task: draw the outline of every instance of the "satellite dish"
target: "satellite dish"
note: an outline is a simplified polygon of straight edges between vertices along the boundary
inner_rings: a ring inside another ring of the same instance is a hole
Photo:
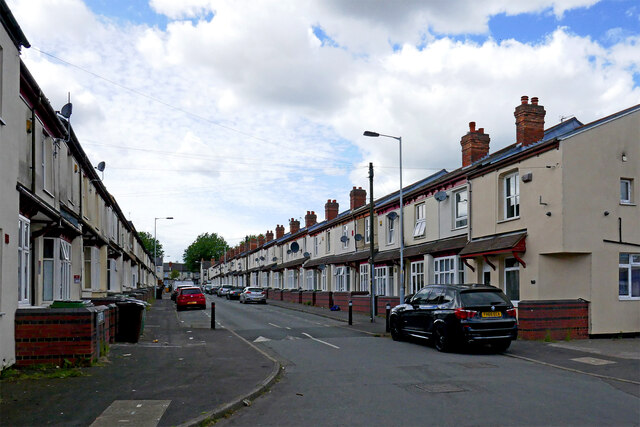
[[[263,257],[262,255],[260,258],[261,261],[264,261],[265,259],[264,255]]]
[[[356,234],[354,237],[355,240],[357,241],[361,241],[363,238],[364,237],[360,234]]]
[[[70,117],[72,113],[72,104],[70,103],[66,103],[62,108],[60,113],[64,118],[68,120]]]
[[[323,270],[327,267],[323,264],[322,264],[318,266],[318,269],[322,271]]]
[[[398,217],[398,214],[396,212],[392,212],[387,215],[387,216],[389,219],[393,221],[394,220]]]
[[[97,170],[101,172],[103,172],[105,170],[106,164],[104,161],[101,161],[96,167]]]
[[[340,240],[341,242],[346,243],[348,241],[348,237],[346,235],[342,235],[344,236],[341,236]]]
[[[272,260],[274,262],[278,261],[277,260],[277,257],[273,257]]]
[[[290,250],[291,249],[287,250],[287,254],[291,254],[293,252]]]
[[[290,246],[291,252],[296,253],[298,252],[300,248],[298,243],[297,242],[293,242]]]
[[[259,260],[259,258],[255,258],[255,261],[258,262]]]
[[[434,198],[439,202],[446,200],[448,196],[446,192],[444,191],[437,191],[439,192],[435,193]]]
[[[310,257],[310,253],[308,252],[304,252],[303,256],[306,257]]]

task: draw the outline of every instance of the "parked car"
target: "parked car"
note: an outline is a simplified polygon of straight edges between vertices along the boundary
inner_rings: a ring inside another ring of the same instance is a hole
[[[238,300],[243,290],[243,288],[239,287],[234,287],[229,290],[226,294],[226,298],[230,300]]]
[[[244,288],[239,297],[239,302],[241,303],[254,302],[259,303],[266,304],[266,293],[265,289],[253,287]]]
[[[194,283],[190,281],[176,281],[175,283],[174,281],[173,291],[171,297],[171,298],[175,303],[178,293],[179,289],[186,287],[195,287]]]
[[[208,294],[212,294],[213,285],[209,284],[207,284],[203,286],[203,291]]]
[[[232,285],[221,285],[217,292],[217,296],[221,297],[226,296],[230,289],[234,288],[234,286]]]
[[[516,310],[507,296],[498,288],[486,285],[428,285],[412,296],[406,297],[405,303],[392,308],[390,316],[390,329],[393,340],[401,340],[407,336],[430,339],[438,351],[449,351],[458,345],[489,344],[496,352],[504,352],[510,345],[511,341],[517,339],[517,327]]]
[[[202,309],[206,309],[206,298],[199,287],[183,287],[179,289],[178,294],[176,298],[176,307],[178,311],[181,311],[188,308],[194,307]]]

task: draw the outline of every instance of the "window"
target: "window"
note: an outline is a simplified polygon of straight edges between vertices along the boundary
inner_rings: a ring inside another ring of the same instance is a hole
[[[491,285],[491,268],[487,263],[483,263],[483,284],[487,285]]]
[[[387,217],[387,244],[391,244],[394,243],[395,239],[395,220],[388,216]]]
[[[640,254],[620,253],[619,256],[619,299],[640,298]]]
[[[315,271],[312,269],[306,271],[306,290],[314,290],[316,287],[316,278]]]
[[[3,50],[1,45],[0,48],[0,125],[4,125],[4,123],[2,119],[2,110],[3,88]]]
[[[455,200],[454,210],[455,228],[459,228],[467,226],[468,218],[468,207],[467,189],[459,191],[454,194],[454,202]]]
[[[320,237],[316,236],[314,238],[314,255],[316,255],[316,257],[319,253],[319,238]]]
[[[519,282],[519,265],[518,261],[514,258],[508,258],[504,260],[505,264],[505,278],[504,283],[505,289],[505,293],[509,299],[515,302],[520,301]]]
[[[25,305],[30,303],[30,267],[31,263],[30,248],[30,222],[26,217],[19,216],[18,221],[18,303],[21,305]]]
[[[343,241],[343,249],[347,249],[349,240],[348,239],[348,225],[344,225],[343,228],[341,241]]]
[[[350,273],[348,267],[336,267],[335,272],[336,279],[334,291],[339,292],[345,292],[350,290]]]
[[[377,267],[374,269],[375,287],[375,295],[390,295],[393,293],[391,292],[393,281],[393,267],[383,266],[385,267]]]
[[[620,203],[625,204],[629,204],[633,203],[632,197],[633,191],[633,185],[632,187],[633,180],[629,179],[620,179]]]
[[[448,257],[434,258],[434,284],[464,284],[464,265],[461,259],[456,256],[450,256]]]
[[[424,287],[424,261],[411,262],[411,277],[410,275],[411,283],[411,293],[415,293],[414,294]]]
[[[321,290],[323,291],[327,291],[327,269],[325,268],[323,268],[321,274]]]
[[[331,233],[329,229],[327,232],[326,239],[327,237],[326,246],[326,252],[327,254],[330,253],[331,247]]]
[[[298,275],[296,270],[294,269],[290,269],[292,270],[288,270],[287,283],[287,287],[290,289],[297,289],[298,287]]]
[[[269,273],[267,272],[263,272],[262,275],[262,287],[265,288],[269,287]]]
[[[424,236],[425,232],[426,225],[425,214],[425,204],[423,203],[415,206],[415,213],[416,221],[414,229],[414,237],[419,237]]]
[[[370,243],[370,231],[371,233],[370,226],[370,218],[368,217],[366,217],[364,222],[365,224],[364,236],[364,240],[366,244]]]
[[[361,291],[368,291],[370,286],[369,279],[369,264],[360,264],[359,269],[359,276],[360,280],[359,289]]]
[[[504,219],[519,218],[519,189],[518,172],[504,176],[503,183],[504,205]]]
[[[100,290],[100,278],[99,255],[99,249],[95,247],[84,247],[84,261],[85,265],[84,278],[84,289],[89,290]],[[136,287],[137,281],[136,273],[135,270],[132,276],[133,278],[132,287]]]
[[[107,262],[107,290],[118,290],[116,285],[117,283],[117,261],[113,259],[109,259]]]

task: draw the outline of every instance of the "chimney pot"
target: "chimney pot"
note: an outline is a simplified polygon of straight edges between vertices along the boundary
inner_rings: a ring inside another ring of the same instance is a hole
[[[475,130],[476,122],[472,122],[474,121],[470,122],[469,123],[469,131],[471,132],[475,132]]]
[[[521,104],[524,105],[528,104],[528,96],[521,96]]]
[[[470,131],[465,135],[463,135],[460,142],[462,147],[462,166],[466,167],[474,163],[488,154],[489,150],[490,136],[484,133],[484,128],[480,128],[477,132],[475,129],[476,123],[471,121],[469,124]]]
[[[516,142],[524,147],[544,139],[544,120],[546,112],[543,106],[538,104],[539,101],[537,97],[532,97],[532,104],[523,103],[515,108],[514,116],[516,120]]]
[[[531,99],[531,103],[534,105],[538,105],[538,97],[532,97]]]
[[[339,206],[339,204],[334,200],[329,199],[325,205],[325,220],[329,221],[332,220],[338,216]]]

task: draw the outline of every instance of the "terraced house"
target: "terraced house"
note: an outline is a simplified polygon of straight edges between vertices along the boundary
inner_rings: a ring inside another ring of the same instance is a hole
[[[152,259],[144,249],[133,225],[126,219],[114,198],[110,195],[80,144],[69,123],[72,105],[66,105],[60,113],[54,109],[20,58],[20,48],[30,47],[27,40],[4,1],[0,0],[0,17],[2,24],[0,35],[0,139],[3,151],[0,162],[0,234],[2,241],[0,248],[0,355],[2,368],[16,363],[16,314],[19,310],[47,307],[55,301],[100,297],[142,287],[155,286],[156,280]]]
[[[545,110],[537,98],[524,96],[515,110],[515,141],[509,146],[490,154],[490,135],[472,121],[461,139],[461,167],[453,171],[442,170],[403,189],[404,231],[399,225],[399,191],[379,198],[373,202],[373,216],[364,189],[352,189],[350,209],[340,212],[334,199],[326,201],[324,222],[308,222],[304,230],[298,230],[293,219],[287,236],[282,225],[276,228],[276,238],[250,249],[267,262],[255,265],[253,272],[261,271],[264,278],[251,284],[276,289],[269,296],[279,298],[287,292],[311,291],[338,294],[348,292],[353,299],[374,292],[379,313],[386,302],[398,303],[401,286],[407,296],[429,283],[487,283],[501,288],[519,307],[521,337],[538,339],[549,334],[556,339],[585,337],[593,334],[640,333],[640,217],[638,181],[640,170],[640,104],[584,125],[575,117],[545,129]],[[224,260],[214,260],[209,274],[215,283],[229,282],[229,265],[246,256],[247,250],[241,246],[229,252]],[[400,232],[404,239],[404,275],[400,271]],[[374,240],[373,273],[371,269],[370,238]]]

